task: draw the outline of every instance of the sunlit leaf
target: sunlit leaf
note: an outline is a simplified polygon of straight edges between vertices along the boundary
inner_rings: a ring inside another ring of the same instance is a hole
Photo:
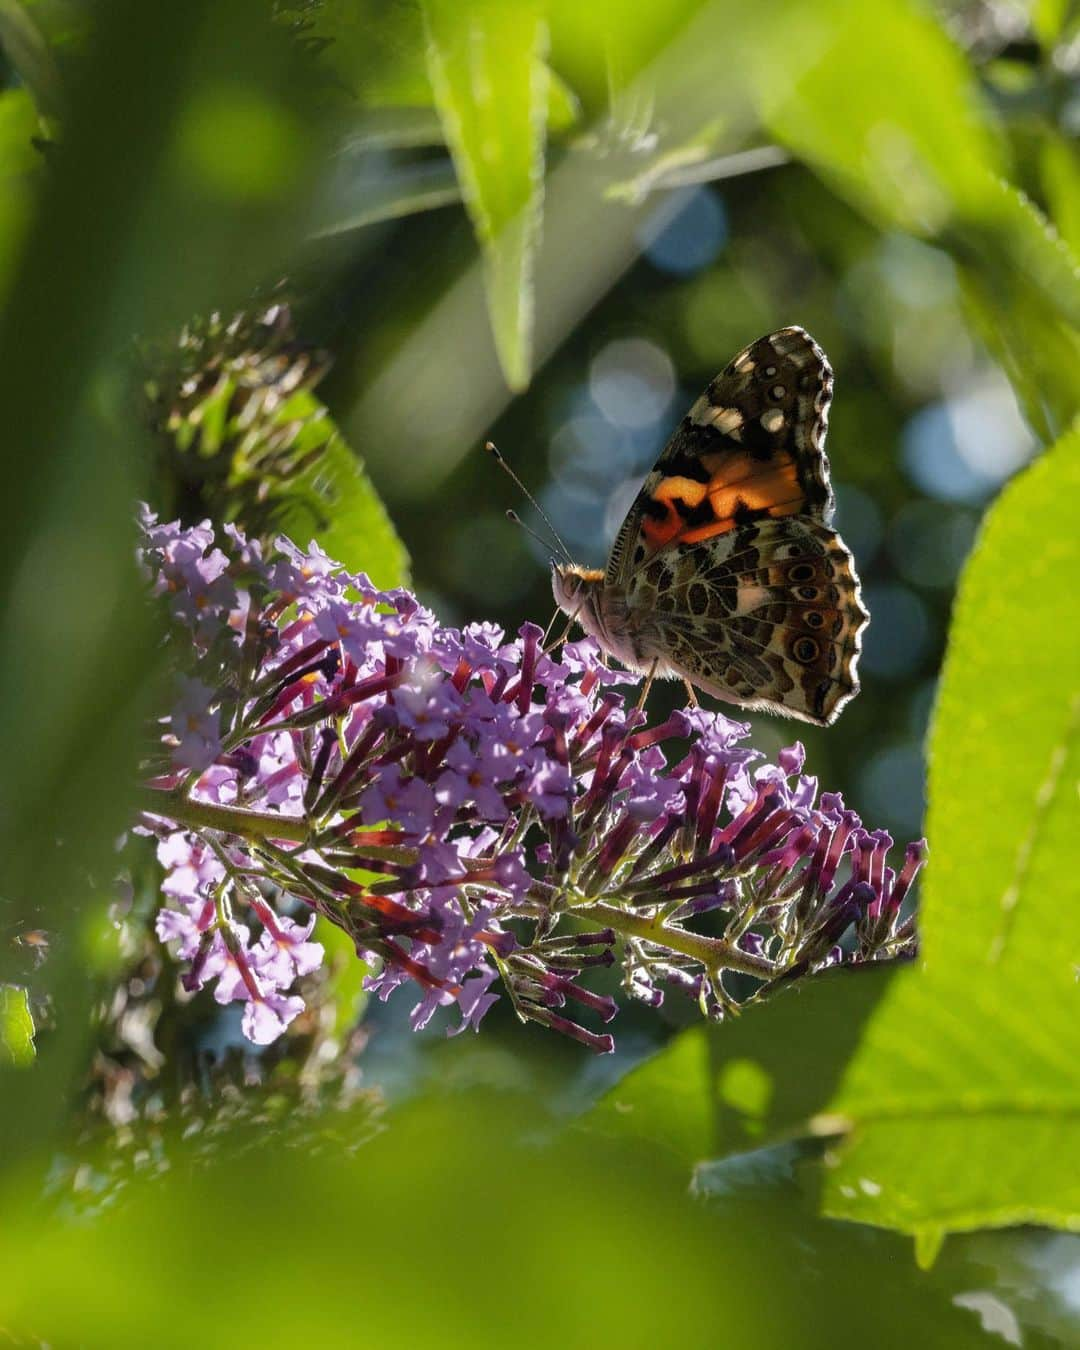
[[[1073,254],[1035,205],[1009,185],[996,179],[984,218],[969,223],[944,240],[957,261],[963,294],[974,326],[1010,378],[1028,422],[1046,444],[1065,431],[1080,410],[1080,384],[1075,373],[1080,363],[1080,269]]]
[[[904,0],[885,0],[872,6],[854,8],[836,0],[828,0],[799,15],[803,47],[812,56],[789,85],[785,63],[770,61],[767,49],[758,46],[755,78],[765,117],[779,139],[883,223],[929,234],[942,228],[957,214],[979,213],[990,191],[990,175],[1002,168],[1002,151],[985,108],[980,109],[971,73],[963,57],[929,13]]]
[[[400,585],[408,578],[408,560],[406,550],[362,465],[315,396],[305,391],[288,401],[279,412],[283,421],[302,420],[304,424],[293,447],[298,458],[308,462],[302,472],[291,478],[274,513],[275,526],[290,537],[303,542],[316,538],[325,551],[354,571],[366,571],[376,586],[387,588]]]
[[[994,507],[963,579],[930,749],[929,860],[922,911],[924,958],[919,968],[900,972],[873,1015],[829,1109],[852,1120],[856,1132],[829,1178],[826,1203],[831,1214],[922,1234],[927,1254],[943,1231],[1030,1221],[1080,1228],[1080,1020],[1077,1009],[1080,962],[1080,832],[1076,827],[1077,782],[1080,777],[1080,714],[1076,694],[1077,648],[1071,613],[1080,554],[1072,507],[1080,488],[1080,433],[1073,432],[1015,482]]]
[[[498,0],[428,0],[424,7],[428,36],[428,67],[435,99],[472,222],[484,254],[488,305],[494,338],[505,377],[514,390],[528,383],[532,362],[533,270],[541,220],[544,164],[544,123],[548,105],[547,31],[539,4],[504,5]]]
[[[1075,262],[1034,206],[1000,178],[1006,167],[1002,143],[963,56],[932,17],[903,0],[857,10],[828,2],[800,15],[803,48],[817,51],[802,73],[789,80],[787,65],[769,63],[758,51],[753,77],[765,118],[779,140],[878,223],[937,239],[956,258],[977,328],[1010,377],[1033,428],[1047,442],[1064,432],[1080,404],[1074,370],[1080,355],[1080,283]]]
[[[32,1064],[36,1053],[34,1043],[35,1027],[26,989],[17,986],[0,984],[0,1060],[6,1060],[17,1067]]]
[[[1075,143],[1055,134],[1049,135],[1043,147],[1041,158],[1042,177],[1051,217],[1058,231],[1076,257],[1080,257],[1080,153]]]
[[[8,89],[0,93],[0,297],[5,293],[32,206],[35,187],[44,172],[44,161],[40,151],[33,145],[33,139],[40,134],[40,123],[31,97],[25,89]]]
[[[1040,42],[1044,47],[1052,49],[1061,34],[1072,7],[1069,0],[1031,0],[1029,9],[1031,25]]]
[[[599,1131],[644,1138],[672,1149],[691,1166],[788,1139],[841,1127],[821,1118],[867,1019],[896,970],[884,965],[867,970],[834,972],[780,993],[764,1005],[747,1008],[737,1019],[717,1027],[698,1026],[683,1032],[614,1087],[588,1116],[588,1125]]]

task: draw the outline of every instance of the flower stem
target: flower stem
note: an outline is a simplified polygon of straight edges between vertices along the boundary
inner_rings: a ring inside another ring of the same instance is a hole
[[[305,843],[310,835],[307,817],[286,815],[278,812],[261,812],[245,808],[193,800],[179,791],[166,792],[150,791],[144,795],[143,810],[149,814],[166,818],[183,825],[220,831],[251,840],[276,839],[299,843]]]
[[[649,918],[600,901],[596,901],[584,906],[575,906],[572,912],[578,917],[590,917],[624,934],[648,941],[694,959],[711,971],[726,969],[746,974],[762,980],[771,980],[780,969],[767,958],[746,952],[727,940],[703,936],[663,922],[658,918]]]

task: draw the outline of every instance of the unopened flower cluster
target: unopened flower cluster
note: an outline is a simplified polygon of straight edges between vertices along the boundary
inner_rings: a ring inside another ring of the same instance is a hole
[[[268,554],[236,529],[161,523],[144,511],[140,557],[153,592],[167,608],[176,695],[147,763],[143,821],[157,835],[165,901],[156,928],[185,964],[183,983],[192,992],[210,984],[219,1003],[243,1002],[243,1030],[257,1044],[274,1040],[304,1007],[296,983],[322,962],[318,923],[338,924],[373,971],[366,984],[383,1000],[401,985],[413,994],[413,1027],[423,1028],[441,1006],[454,1007],[450,1033],[478,1025],[502,989],[519,1017],[546,1025],[600,1051],[612,1049],[612,1037],[588,1026],[616,1015],[613,979],[601,969],[619,964],[624,995],[658,1006],[669,991],[691,997],[707,1016],[830,964],[872,960],[912,951],[913,923],[901,910],[924,850],[910,844],[897,874],[887,861],[892,841],[885,831],[867,831],[836,794],[818,794],[797,743],[768,765],[746,742],[747,726],[695,707],[651,725],[620,687],[632,678],[606,667],[591,640],[544,651],[539,628],[527,623],[511,641],[493,624],[445,627],[406,590],[380,590],[311,547],[305,552],[282,537]]]

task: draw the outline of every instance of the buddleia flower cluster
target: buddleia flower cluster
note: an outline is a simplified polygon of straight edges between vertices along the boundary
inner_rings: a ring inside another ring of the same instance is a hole
[[[710,1017],[823,968],[909,954],[916,937],[904,902],[923,857],[923,841],[909,845],[898,870],[888,864],[892,841],[886,831],[868,831],[836,794],[818,793],[797,743],[768,763],[747,742],[746,724],[694,707],[652,722],[634,705],[636,678],[609,668],[589,639],[546,651],[539,627],[526,623],[512,639],[491,623],[446,627],[406,589],[378,590],[365,575],[351,575],[313,544],[305,551],[283,537],[267,552],[237,529],[162,523],[144,509],[140,557],[152,592],[167,611],[168,649],[176,674],[174,703],[156,726],[146,765],[141,824],[155,834],[164,876],[157,932],[183,962],[183,983],[190,992],[211,985],[218,1003],[242,1002],[244,1033],[261,1045],[279,1036],[304,1006],[295,983],[323,961],[318,925],[331,922],[349,935],[377,997],[411,997],[415,1029],[448,1008],[450,1035],[477,1026],[502,993],[519,1016],[607,1052],[614,1040],[599,1028],[618,1012],[612,989],[656,1007],[669,995],[692,999]]]

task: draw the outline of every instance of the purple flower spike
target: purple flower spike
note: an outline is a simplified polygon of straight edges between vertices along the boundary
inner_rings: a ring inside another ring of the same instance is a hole
[[[623,692],[637,677],[609,668],[589,638],[545,653],[540,628],[526,623],[512,640],[491,623],[445,628],[406,591],[379,591],[364,574],[351,575],[313,544],[306,551],[283,539],[266,551],[232,527],[162,525],[144,511],[140,561],[169,620],[179,693],[148,756],[143,820],[156,835],[164,877],[156,931],[188,965],[182,981],[191,992],[210,986],[218,1003],[242,1002],[244,1034],[261,1046],[284,1034],[304,1009],[304,984],[323,963],[325,924],[341,927],[373,972],[364,983],[379,999],[410,989],[414,1028],[448,1016],[447,1035],[477,1028],[503,988],[516,1014],[607,1054],[614,1039],[565,1016],[572,1005],[593,1025],[616,1016],[616,999],[588,987],[592,971],[622,961],[627,995],[657,1007],[673,989],[716,1018],[733,1004],[718,975],[736,970],[757,990],[832,965],[912,953],[912,922],[899,919],[926,848],[910,844],[898,873],[888,862],[892,841],[884,831],[869,832],[836,794],[818,794],[798,742],[767,763],[747,742],[748,725],[696,706],[651,723]]]

